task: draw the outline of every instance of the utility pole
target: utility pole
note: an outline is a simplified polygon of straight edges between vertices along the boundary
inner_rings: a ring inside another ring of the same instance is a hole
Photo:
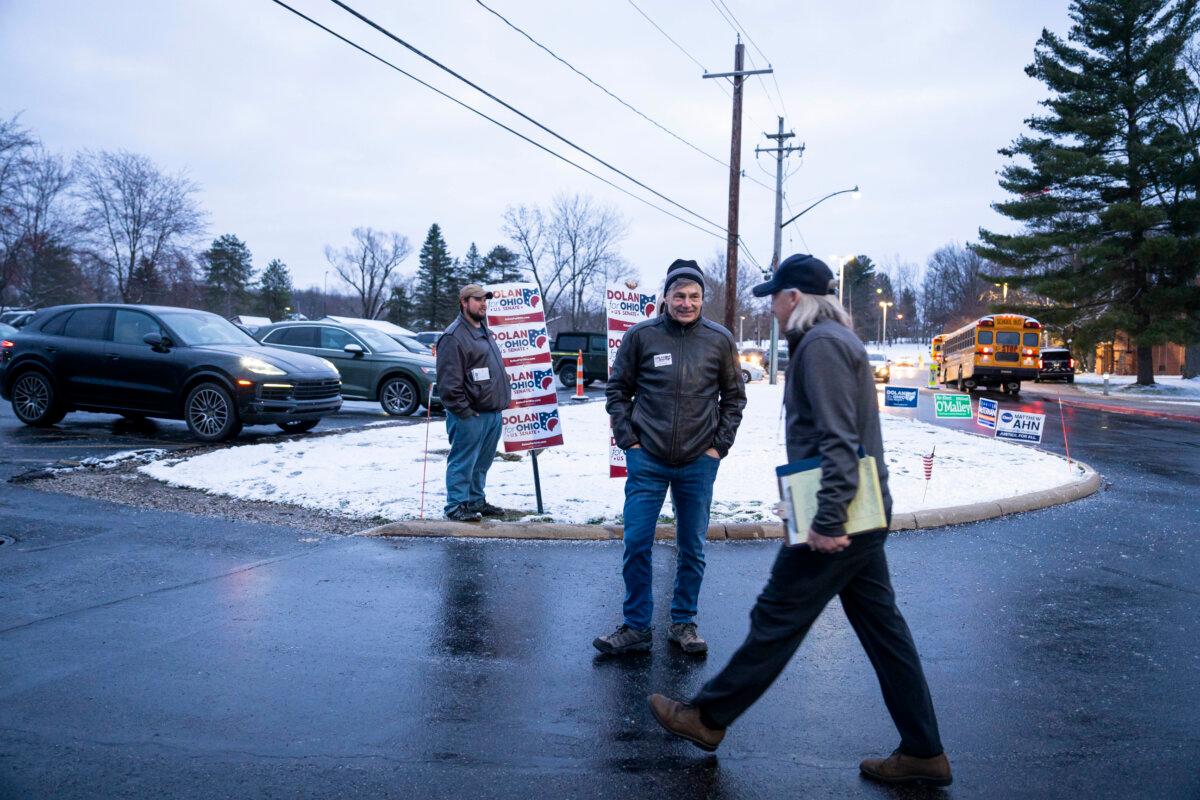
[[[783,144],[785,140],[794,137],[794,132],[784,132],[784,117],[778,117],[778,134],[763,134],[768,138],[775,141],[776,148],[756,148],[756,153],[766,152],[773,153],[777,159],[776,172],[776,189],[773,252],[771,266],[772,273],[778,269],[781,258],[782,235],[783,171],[783,159],[793,152],[803,152],[805,145],[787,146]],[[773,385],[777,383],[779,324],[772,313],[771,334],[768,369],[769,383]]]
[[[727,255],[724,324],[727,330],[733,331],[736,315],[737,288],[738,226],[741,167],[740,169],[742,101],[744,77],[751,75],[773,73],[772,68],[744,71],[744,47],[738,35],[735,48],[734,71],[726,73],[705,73],[702,78],[733,78],[733,102],[727,234]]]

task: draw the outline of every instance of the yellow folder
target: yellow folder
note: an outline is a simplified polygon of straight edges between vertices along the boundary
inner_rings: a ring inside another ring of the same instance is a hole
[[[818,510],[817,494],[821,485],[821,459],[817,457],[776,467],[781,499],[789,512],[786,522],[786,535],[789,546],[806,543],[811,523]],[[877,464],[874,456],[859,456],[859,477],[857,493],[848,506],[845,533],[850,535],[887,528],[887,524]]]

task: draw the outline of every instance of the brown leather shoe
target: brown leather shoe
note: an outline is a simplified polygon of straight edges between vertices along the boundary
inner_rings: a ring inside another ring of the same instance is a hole
[[[947,757],[944,753],[932,758],[918,758],[905,755],[896,750],[887,759],[864,759],[860,765],[860,771],[869,778],[890,784],[917,783],[940,787],[952,784],[951,768]]]
[[[707,727],[700,719],[699,710],[691,705],[670,699],[660,694],[652,694],[649,698],[649,704],[654,717],[663,728],[674,735],[689,741],[704,751],[713,752],[724,738],[725,731]]]

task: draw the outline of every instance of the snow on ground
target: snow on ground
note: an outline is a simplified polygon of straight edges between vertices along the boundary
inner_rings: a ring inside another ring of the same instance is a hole
[[[1185,379],[1179,376],[1155,375],[1155,385],[1147,386],[1135,386],[1136,376],[1119,375],[1109,377],[1110,392],[1113,396],[1166,399],[1176,399],[1188,401],[1200,401],[1200,378]],[[1089,394],[1102,394],[1104,382],[1103,375],[1084,373],[1075,375],[1075,385]]]
[[[185,459],[165,459],[139,468],[145,474],[168,483],[246,499],[286,502],[366,519],[414,519],[420,514],[420,488],[424,472],[424,516],[440,518],[445,497],[444,476],[448,444],[442,419],[432,423],[361,430],[339,435],[228,448]],[[1030,447],[955,431],[885,414],[883,432],[895,512],[945,507],[1015,495],[1064,484],[1081,474],[1064,460]],[[619,522],[623,501],[624,480],[608,478],[608,419],[601,401],[561,407],[562,425],[567,445],[545,451],[539,459],[546,519],[570,523]],[[774,519],[768,508],[778,499],[773,467],[785,461],[781,417],[782,385],[754,384],[747,387],[749,403],[733,449],[721,465],[714,491],[713,519],[731,521]],[[536,509],[530,459],[526,453],[518,460],[496,460],[488,474],[488,501],[511,509]],[[936,445],[935,464],[926,499],[921,456]],[[429,442],[428,465],[422,463],[426,434]],[[669,499],[663,516],[672,515]]]

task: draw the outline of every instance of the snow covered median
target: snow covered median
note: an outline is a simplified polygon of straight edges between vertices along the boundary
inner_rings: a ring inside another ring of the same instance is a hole
[[[185,459],[166,459],[140,467],[142,473],[170,484],[243,499],[283,502],[364,519],[404,520],[418,517],[426,424],[380,428],[330,436],[228,448]],[[896,514],[1006,498],[1070,483],[1084,474],[1059,457],[1028,447],[883,414],[883,435]],[[578,405],[565,404],[560,412],[567,445],[545,451],[539,458],[546,515],[536,519],[567,523],[620,522],[625,481],[607,477],[608,418],[600,401]],[[721,465],[714,492],[713,521],[752,522],[774,518],[768,508],[778,499],[773,467],[785,461],[780,406],[782,386],[748,385],[749,403],[733,449]],[[519,460],[495,460],[488,477],[488,501],[511,509],[528,509],[531,519],[536,508],[530,461],[526,454]],[[445,499],[444,471],[448,444],[443,420],[435,418],[428,426],[429,456],[425,477],[425,516],[439,519]],[[936,444],[936,458],[927,496],[921,457]],[[669,499],[662,514],[672,515]]]

